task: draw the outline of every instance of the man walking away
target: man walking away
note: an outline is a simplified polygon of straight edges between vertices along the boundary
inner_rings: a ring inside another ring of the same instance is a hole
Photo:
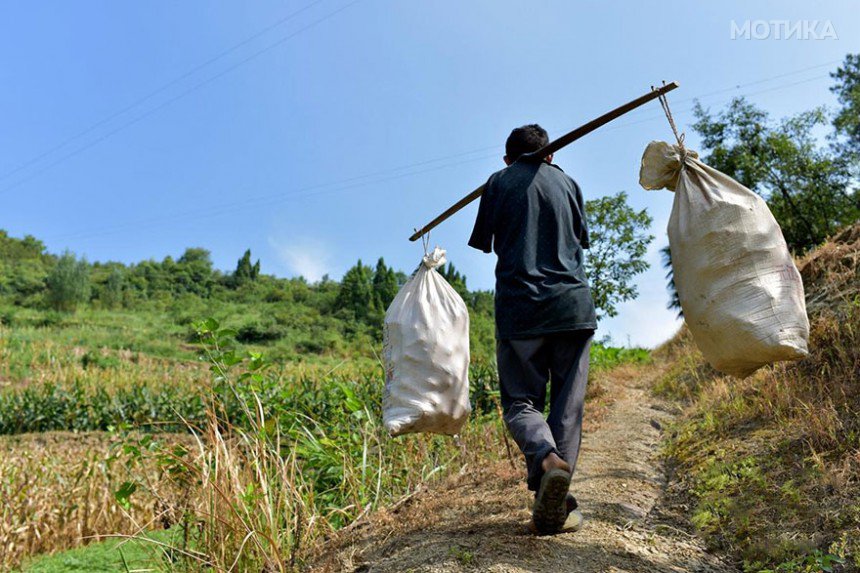
[[[577,503],[568,490],[579,452],[584,401],[589,363],[589,350],[596,324],[594,307],[583,264],[583,250],[589,247],[582,192],[576,182],[552,162],[552,156],[543,159],[529,155],[549,143],[546,130],[533,123],[513,130],[506,142],[505,168],[491,176],[486,185],[469,245],[490,254],[493,249],[497,255],[495,305],[498,368],[505,423],[526,459],[529,489],[536,492],[533,510],[533,526],[540,534],[560,532]],[[548,418],[544,417],[548,381],[550,385],[550,408]]]

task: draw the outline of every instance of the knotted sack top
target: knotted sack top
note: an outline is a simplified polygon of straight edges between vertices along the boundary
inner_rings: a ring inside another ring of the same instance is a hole
[[[439,248],[437,245],[432,252],[426,253],[423,257],[423,265],[429,269],[435,269],[445,264],[446,262],[446,250]]]
[[[649,190],[668,189],[674,192],[677,186],[681,170],[687,158],[697,159],[699,154],[680,145],[674,145],[661,141],[651,141],[646,148],[641,159],[639,182],[644,189]]]

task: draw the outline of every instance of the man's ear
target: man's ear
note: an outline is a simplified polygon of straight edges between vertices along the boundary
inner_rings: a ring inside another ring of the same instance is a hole
[[[504,163],[509,166],[512,162],[509,159],[507,155],[506,154],[503,158]]]
[[[551,154],[544,159],[549,163],[552,163],[553,157],[555,155]]]

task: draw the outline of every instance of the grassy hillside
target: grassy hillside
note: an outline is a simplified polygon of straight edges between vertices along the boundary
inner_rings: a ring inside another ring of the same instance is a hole
[[[765,368],[743,381],[720,375],[706,365],[685,331],[659,352],[672,363],[671,371],[657,386],[657,391],[689,402],[685,421],[678,426],[668,444],[668,454],[676,461],[679,477],[692,497],[692,521],[713,545],[731,550],[742,558],[747,571],[860,571],[860,224],[845,230],[798,262],[805,286],[811,325],[809,357],[801,361]]]

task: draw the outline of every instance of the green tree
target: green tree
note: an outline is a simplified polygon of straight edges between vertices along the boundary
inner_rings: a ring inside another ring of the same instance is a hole
[[[694,111],[697,118],[694,128],[702,137],[704,162],[728,175],[765,198],[773,214],[781,226],[788,245],[797,252],[803,252],[819,244],[842,226],[855,221],[860,215],[860,197],[851,187],[850,162],[833,148],[819,143],[813,131],[828,124],[828,117],[822,108],[804,112],[778,122],[771,121],[767,113],[741,98],[735,98],[725,111],[712,115],[697,103]]]
[[[399,290],[396,275],[393,269],[389,267],[385,264],[384,260],[381,256],[378,261],[373,275],[372,282],[374,304],[377,309],[383,312],[387,309]]]
[[[672,263],[671,247],[667,245],[661,249],[662,262],[663,266],[667,271],[665,277],[667,281],[667,291],[669,292],[670,298],[667,308],[670,310],[676,310],[678,318],[683,318],[683,311],[681,306],[679,297],[674,279],[674,273]]]
[[[637,211],[628,205],[626,193],[622,191],[613,195],[587,201],[585,209],[589,225],[590,247],[587,257],[587,266],[590,285],[598,317],[617,315],[617,304],[634,298],[639,295],[633,278],[649,268],[645,256],[649,245],[655,238],[648,233],[652,220],[646,210]]]
[[[336,302],[337,307],[350,310],[357,319],[364,320],[370,316],[374,306],[374,296],[372,276],[372,269],[358,260],[357,264],[348,270],[342,279]]]
[[[54,309],[73,313],[79,305],[89,300],[91,286],[90,285],[89,266],[84,259],[77,260],[74,255],[66,251],[59,259],[46,278],[47,292],[47,300]]]
[[[175,288],[176,294],[191,293],[205,297],[209,295],[214,281],[214,277],[210,251],[202,248],[187,248],[181,257],[172,265],[168,264],[169,258],[163,263],[164,270],[172,277]]]
[[[153,260],[146,260],[135,265],[130,269],[128,279],[130,284],[137,290],[143,293],[148,298],[152,298],[157,292],[172,292],[172,286],[164,263],[159,263]],[[175,266],[171,259],[170,266]]]
[[[251,282],[256,280],[260,273],[260,262],[259,258],[253,265],[251,262],[251,250],[247,249],[243,255],[238,261],[236,269],[233,274],[233,282],[234,286],[238,286],[247,282]]]
[[[46,253],[44,244],[29,234],[22,239],[11,238],[6,231],[0,230],[0,295],[8,295],[18,304],[23,304],[34,299],[44,291],[46,277],[50,266],[54,261],[54,257]]]
[[[838,140],[836,145],[844,154],[852,156],[855,168],[857,159],[860,154],[860,54],[848,54],[843,63],[831,76],[837,83],[829,89],[836,95],[842,107],[834,116],[833,123]]]
[[[445,279],[458,293],[462,298],[467,299],[468,297],[468,290],[466,284],[466,277],[457,270],[451,262],[448,263],[439,268],[439,272]]]
[[[125,283],[125,274],[120,266],[114,266],[111,270],[103,287],[99,295],[99,299],[105,308],[112,309],[116,308],[122,305],[123,299],[123,294]]]

